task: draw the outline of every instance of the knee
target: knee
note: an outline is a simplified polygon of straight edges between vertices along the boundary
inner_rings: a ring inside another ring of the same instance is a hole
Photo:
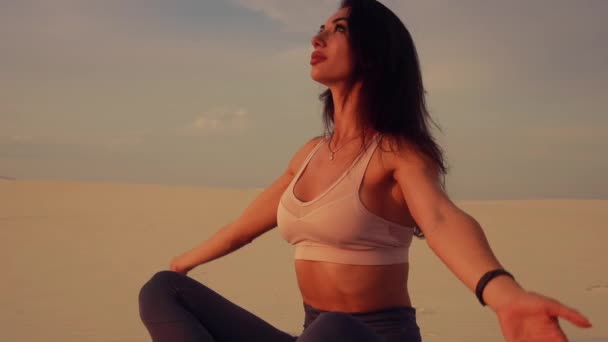
[[[144,320],[148,319],[157,309],[172,294],[171,286],[172,280],[181,275],[175,272],[167,270],[163,270],[156,273],[139,289],[138,300],[140,317]]]
[[[151,283],[167,283],[171,281],[173,280],[171,279],[176,279],[185,276],[180,273],[168,270],[162,270],[157,272],[150,278],[146,284]]]
[[[140,304],[156,298],[162,293],[166,293],[169,289],[171,279],[181,275],[175,272],[167,270],[163,270],[156,273],[140,288],[138,296],[139,302]]]

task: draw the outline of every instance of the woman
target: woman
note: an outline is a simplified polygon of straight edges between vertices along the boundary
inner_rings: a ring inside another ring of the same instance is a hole
[[[446,173],[441,150],[430,134],[421,76],[415,48],[409,33],[399,19],[380,3],[370,0],[344,0],[339,10],[331,16],[312,39],[311,78],[329,88],[320,96],[325,105],[324,118],[329,134],[312,139],[296,152],[284,173],[254,200],[238,219],[224,227],[198,247],[172,260],[170,270],[157,273],[143,286],[139,297],[141,318],[155,342],[166,341],[422,341],[407,288],[409,262],[408,249],[413,235],[424,236],[431,248],[465,285],[475,293],[482,304],[490,306],[495,312],[507,341],[566,341],[556,318],[561,316],[582,327],[590,327],[589,321],[579,313],[549,298],[524,290],[500,264],[493,254],[479,224],[446,196],[441,179]],[[236,250],[277,225],[285,239],[295,245],[295,269],[305,311],[304,329],[299,336],[292,336],[277,329],[186,275],[193,268]]]

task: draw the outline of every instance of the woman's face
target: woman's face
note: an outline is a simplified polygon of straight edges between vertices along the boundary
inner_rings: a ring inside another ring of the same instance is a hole
[[[321,27],[319,31],[311,40],[314,50],[311,56],[311,75],[312,79],[327,86],[338,84],[346,81],[353,71],[353,60],[348,38],[349,37],[348,8],[342,8],[329,18]]]

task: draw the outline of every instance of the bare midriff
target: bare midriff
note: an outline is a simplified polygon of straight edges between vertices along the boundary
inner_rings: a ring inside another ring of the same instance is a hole
[[[295,269],[299,287],[304,303],[321,310],[347,312],[363,312],[398,306],[411,306],[407,285],[409,267],[408,263],[388,265],[355,265],[341,264],[321,261],[299,260],[295,261]]]

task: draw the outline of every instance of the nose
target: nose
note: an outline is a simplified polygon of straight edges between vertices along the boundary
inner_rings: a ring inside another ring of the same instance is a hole
[[[314,48],[316,48],[323,45],[325,42],[324,31],[323,31],[314,35],[311,40],[311,43]]]

